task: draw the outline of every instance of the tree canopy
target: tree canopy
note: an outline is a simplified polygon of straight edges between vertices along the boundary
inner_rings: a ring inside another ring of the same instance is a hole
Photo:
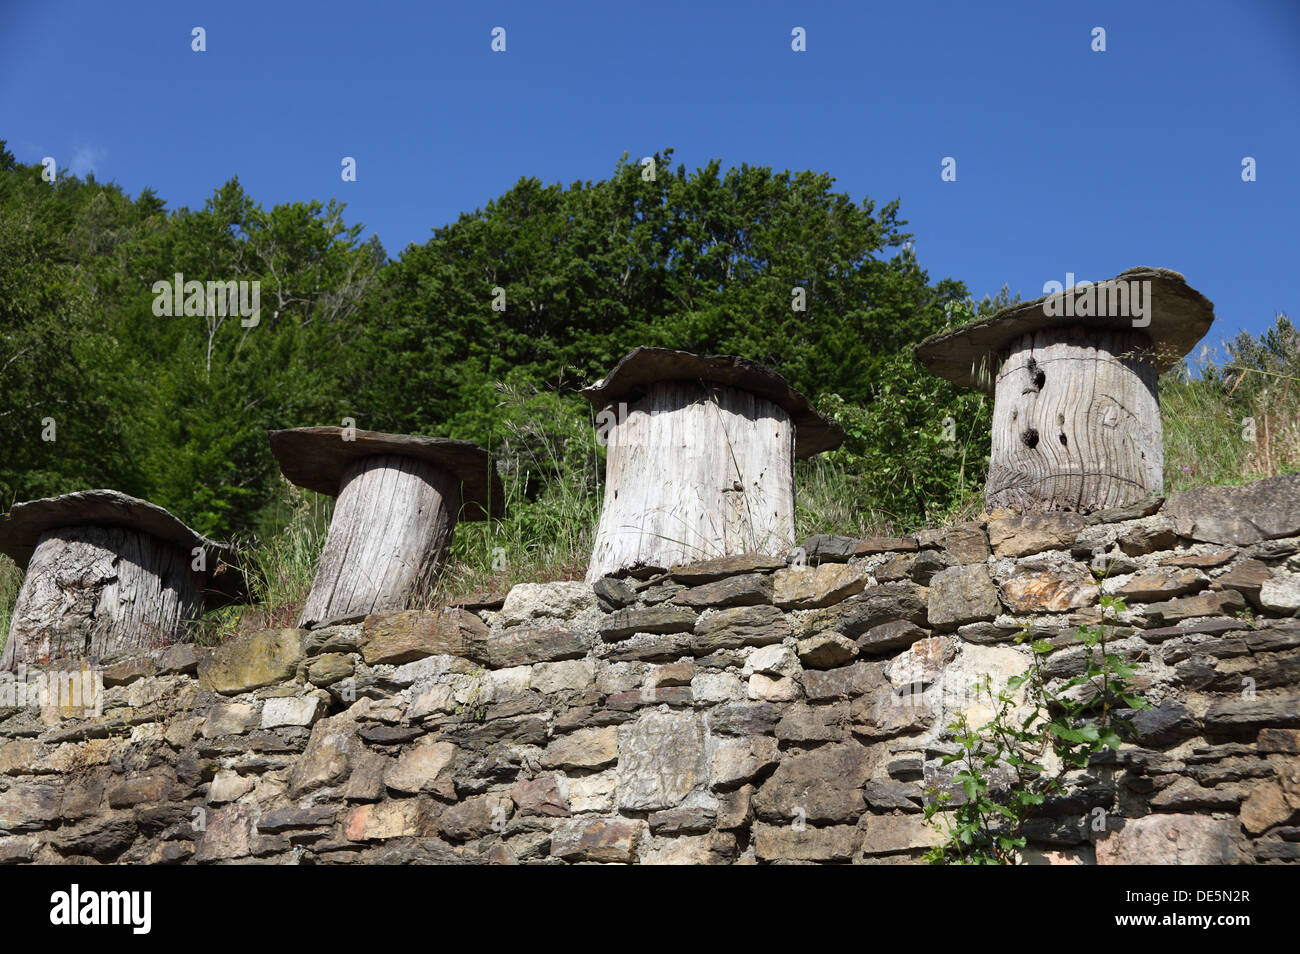
[[[926,375],[911,359],[910,345],[941,326],[967,289],[950,278],[932,282],[910,252],[899,203],[853,202],[826,173],[777,171],[762,166],[673,168],[671,149],[653,157],[653,167],[620,159],[607,179],[561,186],[525,176],[502,195],[391,258],[332,202],[297,202],[264,209],[233,179],[217,188],[201,209],[170,209],[149,189],[132,199],[117,186],[60,173],[52,184],[0,146],[0,431],[7,452],[0,465],[4,503],[95,486],[112,487],[165,505],[202,532],[223,535],[264,531],[276,517],[280,477],[265,440],[267,429],[355,420],[358,427],[472,439],[491,445],[508,439],[500,388],[553,393],[566,409],[553,415],[557,442],[585,407],[573,391],[604,374],[628,350],[642,344],[742,355],[770,365],[848,425],[851,438],[836,460],[868,479],[872,506],[914,525],[952,502],[959,482],[980,480],[988,445],[985,402]],[[188,281],[260,281],[260,320],[251,327],[236,314],[155,315],[153,285],[179,273]]]

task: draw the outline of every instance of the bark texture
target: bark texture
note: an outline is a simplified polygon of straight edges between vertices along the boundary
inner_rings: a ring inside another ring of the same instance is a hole
[[[588,581],[639,566],[667,566],[709,558],[750,552],[783,554],[794,545],[794,429],[788,413],[778,405],[742,390],[692,381],[669,381],[651,384],[611,429],[607,449],[605,498],[587,576]]]
[[[61,659],[82,659],[95,662],[121,650],[162,646],[175,641],[186,623],[200,614],[202,574],[191,571],[190,556],[175,545],[141,531],[103,527],[63,527],[41,533],[16,601],[1,668],[12,669],[18,664],[46,663]]]
[[[1156,369],[1149,356],[1150,340],[1141,332],[1088,329],[1077,325],[1034,332],[1011,344],[997,376],[992,431],[992,453],[985,500],[989,509],[1004,507],[1023,513],[1067,511],[1086,513],[1126,504],[1163,489],[1163,446]]]
[[[404,456],[382,455],[355,461],[345,473],[313,585],[302,614],[300,625],[307,626],[333,619],[404,608],[414,588],[432,580],[442,565],[460,505],[459,482],[453,475],[431,463]]]

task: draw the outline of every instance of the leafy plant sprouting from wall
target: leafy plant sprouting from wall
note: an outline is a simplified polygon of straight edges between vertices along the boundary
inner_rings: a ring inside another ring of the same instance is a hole
[[[1047,640],[1029,640],[1032,662],[1026,673],[1013,677],[996,697],[995,715],[986,725],[974,728],[963,712],[949,727],[960,750],[943,758],[943,765],[957,765],[952,784],[961,788],[963,799],[955,805],[953,792],[930,788],[924,817],[944,838],[926,854],[931,864],[1016,864],[1025,845],[1024,823],[1043,812],[1051,797],[1064,793],[1068,773],[1086,768],[1097,754],[1118,748],[1130,728],[1128,717],[1132,712],[1150,707],[1131,682],[1135,670],[1109,648],[1115,634],[1111,624],[1126,607],[1123,599],[1103,593],[1099,601],[1104,616],[1098,627],[1080,626],[1075,635],[1084,649],[1083,671],[1050,689],[1043,666],[1055,647]],[[982,687],[992,696],[990,681],[986,676]],[[1022,631],[1017,642],[1029,641],[1028,631]]]

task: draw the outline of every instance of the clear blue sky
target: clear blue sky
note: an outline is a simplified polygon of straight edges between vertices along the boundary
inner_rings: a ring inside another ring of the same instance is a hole
[[[923,268],[963,280],[978,297],[1008,285],[1030,299],[1050,280],[1106,278],[1132,265],[1172,266],[1216,303],[1212,340],[1267,327],[1278,310],[1297,318],[1300,177],[1300,2],[875,2],[577,3],[129,2],[0,0],[0,136],[25,163],[52,154],[63,167],[120,183],[131,195],[150,185],[172,206],[197,206],[232,175],[262,204],[335,197],[394,254],[532,174],[547,182],[605,178],[625,150],[634,158],[668,147],[691,169],[711,159],[829,172],[854,200],[900,198]],[[341,157],[357,158],[358,182],[340,181]],[[191,52],[193,26],[206,28],[207,53]],[[506,28],[507,52],[491,52],[491,29]],[[957,159],[957,182],[940,181],[944,156]],[[807,52],[791,51],[791,29],[807,30]],[[1244,156],[1257,159],[1257,182],[1240,179]],[[1090,50],[1095,26],[1106,29],[1106,53]]]

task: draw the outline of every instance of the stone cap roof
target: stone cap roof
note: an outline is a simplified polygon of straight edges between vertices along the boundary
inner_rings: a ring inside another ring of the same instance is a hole
[[[762,364],[742,357],[726,355],[703,356],[684,351],[662,348],[638,347],[624,357],[606,377],[580,391],[597,411],[622,401],[633,401],[642,396],[650,383],[671,380],[700,380],[728,386],[754,394],[782,407],[790,416],[795,428],[795,457],[804,458],[837,448],[844,439],[844,431],[838,424],[813,409],[806,396],[792,388],[781,375]]]
[[[115,527],[143,532],[176,546],[188,555],[193,548],[201,546],[209,553],[204,596],[209,605],[241,601],[247,596],[247,587],[242,570],[234,562],[234,549],[228,545],[209,539],[191,528],[165,509],[148,501],[109,489],[94,489],[18,503],[0,518],[0,551],[10,557],[25,571],[41,535],[46,531],[66,527],[92,526]]]
[[[454,475],[461,483],[462,505],[461,520],[482,520],[504,514],[504,493],[494,461],[489,453],[474,442],[435,437],[396,434],[356,429],[354,440],[342,440],[343,427],[325,426],[269,431],[270,447],[285,477],[298,486],[337,497],[345,471],[358,459],[382,455],[399,455],[429,462]]]
[[[1188,285],[1181,274],[1165,268],[1137,267],[1091,286],[1098,300],[1117,282],[1151,280],[1149,312],[1141,319],[1150,323],[1135,327],[1133,318],[1124,314],[1080,316],[1072,306],[1072,315],[1065,315],[1066,296],[1072,296],[1075,304],[1088,292],[1086,284],[1005,308],[990,316],[928,337],[914,348],[917,357],[932,373],[962,385],[990,390],[1005,347],[1025,334],[1049,328],[1077,325],[1114,330],[1133,330],[1145,333],[1153,341],[1155,362],[1159,372],[1168,371],[1204,337],[1214,320],[1213,303]],[[1048,315],[1048,307],[1057,313]]]

